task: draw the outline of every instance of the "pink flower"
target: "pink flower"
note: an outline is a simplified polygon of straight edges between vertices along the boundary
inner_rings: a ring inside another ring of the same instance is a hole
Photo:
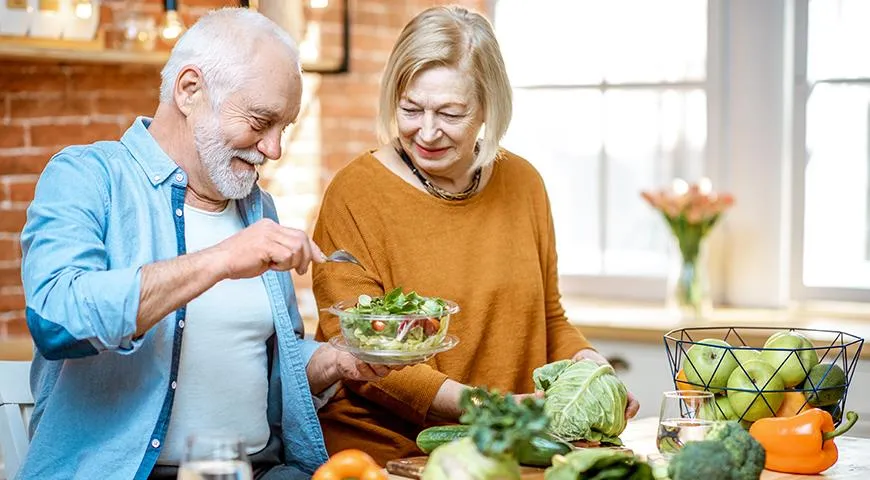
[[[714,192],[708,179],[702,179],[699,183],[686,185],[682,180],[675,180],[673,189],[661,189],[653,191],[644,191],[640,194],[652,207],[661,212],[672,221],[682,217],[686,223],[694,225],[711,224],[725,211],[735,203],[732,194]]]

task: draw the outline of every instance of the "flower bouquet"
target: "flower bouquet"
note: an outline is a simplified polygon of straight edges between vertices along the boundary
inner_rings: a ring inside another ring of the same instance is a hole
[[[689,184],[681,179],[675,179],[672,188],[642,192],[642,197],[653,207],[661,213],[676,241],[680,254],[679,266],[669,284],[669,303],[675,303],[685,315],[697,319],[701,318],[706,307],[710,303],[709,290],[706,279],[705,250],[705,239],[727,209],[734,204],[733,196],[726,193],[717,193],[712,190],[712,185],[709,179],[704,178],[695,184]]]

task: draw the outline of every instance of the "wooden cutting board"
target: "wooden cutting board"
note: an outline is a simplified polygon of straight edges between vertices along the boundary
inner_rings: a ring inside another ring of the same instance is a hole
[[[423,470],[428,459],[427,455],[393,460],[387,462],[386,467],[387,472],[396,476],[418,480],[421,478]],[[546,467],[540,467],[520,466],[522,480],[543,480]],[[584,447],[587,448],[606,448],[620,450],[632,453],[630,449],[623,447]]]
[[[418,480],[420,479],[428,458],[427,456],[418,456],[389,461],[387,462],[386,467],[387,472],[396,476]],[[541,468],[521,466],[521,478],[524,480],[543,480],[545,468]]]

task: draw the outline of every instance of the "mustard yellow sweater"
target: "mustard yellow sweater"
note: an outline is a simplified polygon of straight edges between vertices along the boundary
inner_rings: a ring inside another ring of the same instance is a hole
[[[581,333],[568,323],[560,302],[553,221],[543,182],[536,170],[524,159],[504,151],[493,170],[489,183],[474,197],[461,201],[443,201],[413,187],[383,166],[370,152],[359,156],[339,172],[326,190],[313,238],[326,253],[341,247],[353,253],[366,267],[366,272],[351,264],[317,264],[313,271],[313,289],[320,309],[339,301],[355,299],[359,294],[380,295],[399,286],[426,296],[436,296],[457,302],[462,310],[450,320],[448,334],[456,335],[461,341],[454,349],[437,355],[425,364],[394,372],[378,383],[345,382],[331,402],[319,413],[330,454],[348,448],[362,448],[383,465],[387,460],[420,454],[413,440],[424,426],[433,397],[447,377],[465,384],[521,393],[533,392],[532,370],[551,361],[568,358],[589,344]],[[322,312],[316,337],[321,341],[340,334],[337,317]]]

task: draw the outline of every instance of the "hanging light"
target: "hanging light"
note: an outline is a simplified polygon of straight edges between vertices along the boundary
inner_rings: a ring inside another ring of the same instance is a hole
[[[309,3],[310,8],[315,9],[323,9],[328,7],[329,1],[327,0],[310,0]]]
[[[177,11],[177,0],[164,0],[164,6],[165,14],[163,22],[160,28],[160,34],[163,40],[171,43],[178,39],[184,32],[186,28],[180,16]]]

